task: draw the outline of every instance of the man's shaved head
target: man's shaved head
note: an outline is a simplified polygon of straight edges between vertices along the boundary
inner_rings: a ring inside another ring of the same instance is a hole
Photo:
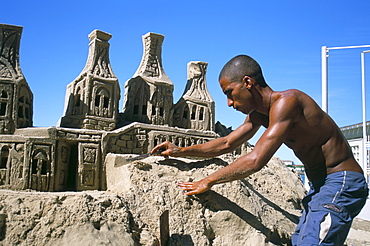
[[[243,76],[249,76],[255,79],[261,87],[266,87],[267,85],[264,79],[260,65],[252,58],[246,55],[238,55],[226,63],[221,71],[219,76],[219,80],[222,78],[226,78],[230,82],[242,82]]]

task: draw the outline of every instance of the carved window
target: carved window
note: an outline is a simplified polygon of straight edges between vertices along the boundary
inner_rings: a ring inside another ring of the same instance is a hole
[[[95,106],[98,107],[100,106],[100,98],[101,96],[100,95],[96,95],[95,100]]]
[[[78,95],[75,95],[75,107],[80,107],[81,105],[81,103],[80,94],[76,94]]]
[[[103,100],[103,108],[104,108],[108,109],[109,107],[109,98],[108,97],[104,97]]]
[[[45,174],[49,173],[50,166],[49,166],[47,161],[45,160],[43,160],[41,166],[41,175],[47,175]]]
[[[201,122],[204,118],[204,110],[203,106],[200,110],[199,115],[199,120],[201,120]]]
[[[196,116],[196,106],[195,105],[192,107],[191,120],[195,120]]]
[[[95,114],[99,116],[109,117],[109,114],[110,96],[108,90],[107,90],[104,88],[100,88],[97,92],[95,96],[94,102],[95,108]]]
[[[6,91],[1,91],[0,102],[0,116],[5,116],[6,114],[6,109],[8,102],[8,95]]]
[[[147,113],[147,105],[142,105],[142,113],[141,111],[142,115],[146,115]]]
[[[38,161],[35,159],[33,159],[32,162],[32,174],[37,174],[38,166]]]
[[[31,117],[30,110],[31,104],[29,98],[25,96],[21,96],[18,100],[18,118],[23,119],[27,119],[28,121]],[[20,122],[20,126],[27,126],[27,121],[24,121],[22,125]]]
[[[73,97],[73,105],[72,114],[75,115],[80,115],[82,112],[81,105],[82,107],[81,102],[81,90],[82,89],[78,88],[76,93]]]
[[[136,115],[139,113],[139,105],[134,105],[133,114]]]
[[[25,107],[25,117],[26,119],[30,119],[30,109],[29,111],[30,105],[29,107],[30,103],[30,102],[28,98],[26,98],[26,100],[25,104],[26,102]]]
[[[183,113],[183,119],[187,119],[188,117],[188,111],[185,109]]]
[[[18,114],[19,119],[20,118],[24,118],[24,98],[23,96],[19,98]]]
[[[5,102],[1,102],[0,105],[0,116],[5,116],[6,114],[6,109],[7,103]]]
[[[33,156],[32,161],[32,174],[48,175],[47,174],[51,172],[50,171],[51,169],[50,162],[48,159],[46,152],[42,150],[37,150]]]
[[[31,103],[28,97],[26,100],[26,109],[25,107],[26,117],[27,119],[31,119],[30,109],[31,107]]]
[[[155,105],[152,105],[152,115],[155,115],[156,113],[156,109]]]
[[[82,114],[81,92],[81,88],[79,87],[77,87],[76,91],[73,96],[72,109],[72,114],[74,115],[78,115]]]
[[[164,108],[162,107],[160,107],[160,113],[159,111],[160,116],[163,116],[164,114]]]
[[[7,167],[7,163],[9,156],[9,148],[6,146],[4,146],[1,151],[0,169],[6,169]]]

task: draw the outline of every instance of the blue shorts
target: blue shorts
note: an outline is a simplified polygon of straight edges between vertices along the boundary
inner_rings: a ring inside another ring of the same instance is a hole
[[[365,204],[369,190],[363,174],[357,172],[347,171],[341,171],[330,174],[325,178],[310,182],[310,191],[302,201],[304,208],[302,215],[295,231],[292,237],[292,245],[343,245],[351,226],[353,218],[357,216]]]

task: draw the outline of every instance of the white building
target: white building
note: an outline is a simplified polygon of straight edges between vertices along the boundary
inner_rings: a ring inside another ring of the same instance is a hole
[[[365,156],[363,152],[365,151],[363,137],[363,124],[361,123],[348,126],[340,128],[344,135],[348,141],[350,146],[351,146],[354,156],[357,161],[361,166],[363,168],[368,184],[370,180],[370,165],[369,161],[370,151],[370,121],[369,121],[367,122],[366,123],[366,148],[366,161],[364,157]]]

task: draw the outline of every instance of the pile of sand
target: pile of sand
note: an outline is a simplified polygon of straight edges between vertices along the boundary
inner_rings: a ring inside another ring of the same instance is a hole
[[[181,181],[198,180],[229,163],[233,158],[216,158],[205,160],[193,160],[182,158],[173,158],[165,160],[161,157],[153,157],[123,165],[124,155],[109,154],[106,158],[108,191],[72,192],[54,192],[14,191],[0,190],[0,244],[9,245],[164,245],[165,241],[170,245],[210,245],[214,246],[229,245],[288,245],[293,231],[300,215],[301,207],[300,201],[305,192],[298,174],[285,167],[281,160],[274,158],[259,172],[243,180],[214,186],[211,191],[195,196],[185,196],[175,183]],[[160,223],[160,217],[168,213],[168,222],[164,216]],[[352,245],[356,245],[357,240],[352,240]],[[168,230],[168,234],[162,234]]]

